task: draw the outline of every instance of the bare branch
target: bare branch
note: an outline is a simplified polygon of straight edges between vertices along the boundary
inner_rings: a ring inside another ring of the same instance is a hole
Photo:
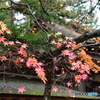
[[[93,12],[98,4],[99,4],[100,1],[98,0],[98,1],[94,7],[92,7],[92,9],[87,13],[89,14]]]
[[[77,43],[79,43],[87,40],[91,38],[98,37],[100,36],[100,29],[96,30],[95,30],[91,32],[82,34],[81,36],[77,37],[76,36],[73,40]]]
[[[92,44],[82,45],[72,50],[72,52],[73,52],[83,47],[95,46],[99,46],[100,44],[100,43],[95,43],[97,44]]]
[[[52,24],[45,22],[47,21],[42,20],[40,20],[44,22],[46,26],[47,26],[53,30],[59,31],[60,32],[68,36],[73,37],[74,37],[74,38],[79,36],[80,34],[81,33],[74,32],[71,30],[61,25],[56,24],[52,25]]]
[[[28,4],[21,3],[17,3],[12,0],[10,0],[10,2],[16,5],[18,5],[27,6]]]

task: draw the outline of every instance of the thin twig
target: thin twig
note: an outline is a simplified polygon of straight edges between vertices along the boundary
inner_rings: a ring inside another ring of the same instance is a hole
[[[100,43],[95,43],[97,44],[89,44],[80,46],[70,51],[73,52],[74,52],[79,49],[83,47],[96,46],[100,45]]]
[[[48,15],[49,15],[47,11],[44,9],[43,4],[41,0],[39,0],[41,7],[45,14],[46,13]]]
[[[87,13],[89,14],[93,12],[98,4],[99,4],[100,1],[98,0],[98,1],[94,7],[92,7],[92,9]]]

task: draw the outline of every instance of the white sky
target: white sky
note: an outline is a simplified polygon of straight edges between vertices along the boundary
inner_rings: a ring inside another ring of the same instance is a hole
[[[18,2],[21,0],[14,0],[12,1]]]
[[[100,10],[97,9],[96,12],[97,12],[95,16],[98,17],[98,22],[97,23],[99,26],[98,28],[100,28],[100,14]]]

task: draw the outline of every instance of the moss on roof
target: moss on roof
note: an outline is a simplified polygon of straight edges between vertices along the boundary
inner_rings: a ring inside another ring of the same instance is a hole
[[[44,82],[38,81],[35,79],[31,80],[27,80],[21,79],[12,78],[6,77],[8,78],[0,78],[0,93],[4,93],[13,94],[22,94],[17,92],[19,91],[16,89],[19,87],[25,87],[26,91],[22,93],[24,94],[22,95],[41,95],[42,97],[44,90],[44,86],[46,86],[42,83]],[[81,92],[73,90],[72,90],[61,85],[53,85],[53,87],[56,87],[60,90],[56,92],[53,92],[52,90],[52,96],[67,97],[73,96],[74,97],[73,93],[83,93],[82,97],[81,95],[77,96],[79,98],[88,98],[92,99],[90,98],[95,99],[100,99],[100,97],[86,96],[85,93],[87,92]],[[71,91],[71,93],[69,93],[67,92]]]

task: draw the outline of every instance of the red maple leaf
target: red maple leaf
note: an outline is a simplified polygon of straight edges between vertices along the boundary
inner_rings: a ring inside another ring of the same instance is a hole
[[[26,91],[25,88],[26,87],[19,87],[18,89],[17,87],[18,93],[22,93]]]
[[[82,73],[81,74],[85,73],[85,70],[83,69],[78,69],[78,72]]]
[[[61,46],[61,43],[57,43],[56,46],[58,48],[62,47]]]
[[[53,92],[57,92],[59,89],[56,87],[55,86],[52,90]]]
[[[26,63],[27,67],[29,67],[36,66],[38,62],[37,63],[37,59],[33,58],[29,58]]]
[[[8,41],[9,45],[14,45],[14,41],[9,41],[9,43]]]
[[[68,58],[71,60],[74,60],[76,57],[77,56],[73,53],[71,51]]]
[[[29,47],[27,45],[27,44],[24,43],[20,46],[23,48]]]
[[[23,61],[24,63],[24,59],[23,59],[19,57],[17,58],[16,58],[15,62],[14,60],[15,64],[21,63],[20,62],[22,63]]]
[[[39,66],[37,67],[44,65],[42,63],[37,61],[37,58],[36,60],[33,56],[33,58],[29,58],[26,63],[27,67],[30,67],[28,68],[33,67]]]
[[[71,82],[67,82],[66,84],[69,88],[70,86],[71,88],[72,84]]]
[[[3,37],[5,36],[0,36],[0,42],[4,42],[4,40],[7,39]]]
[[[69,45],[67,42],[66,47],[68,48],[72,47],[71,46],[70,42]]]
[[[88,76],[87,74],[83,74],[82,77],[83,80],[85,80],[89,77]]]
[[[25,57],[27,57],[27,53],[23,48],[19,48],[21,49],[17,52],[20,54],[24,56]]]
[[[70,51],[68,50],[63,50],[62,53],[64,55],[70,55]]]

